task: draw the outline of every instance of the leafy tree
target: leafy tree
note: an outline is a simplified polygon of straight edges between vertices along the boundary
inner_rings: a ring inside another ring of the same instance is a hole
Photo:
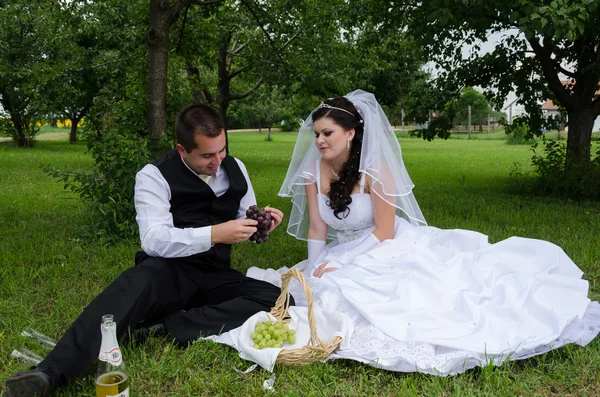
[[[487,89],[487,94],[499,104],[514,87],[528,114],[528,123],[531,131],[539,134],[546,121],[538,104],[549,97],[566,109],[568,114],[569,132],[565,162],[567,169],[574,166],[588,167],[590,160],[590,145],[593,122],[600,113],[600,97],[598,93],[600,78],[600,16],[598,0],[555,0],[551,1],[533,0],[486,1],[458,0],[407,1],[400,3],[388,1],[372,0],[364,5],[370,13],[378,13],[388,26],[407,30],[417,37],[430,55],[442,68],[440,80],[456,89],[463,86],[481,86]],[[478,40],[485,40],[490,33],[509,31],[518,31],[516,35],[506,34],[491,53],[480,55]],[[474,51],[464,60],[462,51],[463,43],[474,45]],[[560,77],[561,73],[567,76],[570,84],[562,84]]]
[[[483,130],[483,119],[488,117],[491,111],[489,104],[485,96],[471,87],[464,87],[460,95],[454,106],[456,107],[456,114],[458,119],[463,121],[467,126],[468,122],[468,113],[469,105],[471,108],[471,124],[475,120],[479,120],[479,128],[481,133]]]
[[[381,29],[378,24],[369,21],[357,33],[353,47],[354,52],[348,73],[356,76],[356,88],[361,88],[374,93],[380,103],[385,106],[392,107],[405,105],[406,99],[411,95],[418,95],[418,89],[429,76],[423,69],[425,58],[422,48],[415,40],[404,32],[397,30]]]
[[[215,4],[221,3],[221,0],[209,0],[205,1],[195,0],[177,0],[172,3],[165,0],[149,0],[149,19],[150,25],[145,34],[145,40],[148,48],[147,65],[148,72],[147,87],[148,122],[148,144],[153,155],[158,155],[166,149],[162,143],[167,131],[167,108],[166,104],[167,94],[167,75],[169,60],[169,40],[171,27],[179,20],[181,12],[194,5],[210,7]]]
[[[213,105],[218,109],[227,129],[227,112],[231,103],[248,97],[260,87],[264,80],[261,73],[268,58],[264,46],[261,46],[264,34],[257,28],[256,23],[243,5],[236,2],[224,2],[218,9],[214,9],[208,16],[204,13],[200,12],[186,14],[176,49],[185,59],[187,72],[194,88],[194,101]],[[265,59],[261,59],[260,55],[266,55]]]
[[[102,47],[108,43],[101,41],[100,19],[93,8],[95,4],[82,1],[73,1],[66,5],[57,2],[49,12],[55,24],[55,29],[46,51],[47,55],[40,63],[47,77],[44,82],[43,89],[45,96],[44,106],[49,114],[62,119],[67,119],[71,121],[71,129],[68,141],[72,144],[77,141],[77,131],[79,123],[91,109],[95,97],[99,94],[101,87],[107,84],[110,74],[101,65],[111,56],[102,52],[114,51]]]
[[[44,39],[48,37],[44,29],[49,28],[43,1],[11,1],[0,4],[0,102],[5,111],[10,117],[10,122],[5,127],[18,147],[32,146],[34,138],[39,129],[36,124],[41,114],[39,85],[40,79],[44,77],[39,71],[38,62],[44,54]]]
[[[268,133],[267,140],[271,141],[271,129],[273,124],[282,120],[286,111],[286,100],[281,89],[275,85],[270,87],[263,87],[253,101],[253,107],[257,115],[266,122]]]

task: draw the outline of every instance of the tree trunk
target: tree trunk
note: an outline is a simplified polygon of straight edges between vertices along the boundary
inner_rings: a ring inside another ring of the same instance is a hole
[[[590,107],[579,111],[572,111],[568,112],[568,131],[567,140],[566,169],[577,167],[587,168],[590,163],[591,135],[594,121],[597,116]]]
[[[225,102],[219,105],[219,113],[222,120],[225,135],[226,143],[226,150],[229,155],[228,135],[227,130],[227,110],[229,103]]]
[[[28,145],[28,141],[23,131],[22,127],[17,127],[15,124],[15,130],[14,141],[18,148],[19,147],[27,147]]]
[[[229,153],[227,126],[227,110],[230,103],[230,81],[229,72],[230,74],[228,59],[228,51],[227,51],[231,38],[230,36],[225,36],[219,44],[218,53],[218,78],[216,96],[216,101],[219,107],[219,113],[220,113],[224,129],[226,139],[227,153]]]
[[[77,141],[77,133],[78,123],[80,122],[81,118],[76,117],[72,117],[71,120],[71,127],[69,139],[69,143],[74,145]]]
[[[268,132],[267,141],[271,141],[271,124],[269,124],[268,127]]]
[[[14,132],[12,133],[13,137],[13,141],[14,141],[17,147],[25,147],[29,146],[27,138],[24,131],[24,123],[21,122],[20,118],[11,117],[13,124]]]
[[[168,42],[171,12],[169,1],[163,0],[150,0],[150,27],[146,32],[145,37],[148,48],[148,58],[147,62],[148,68],[147,94],[148,128],[148,146],[153,156],[157,157],[161,155],[164,150],[160,146],[162,138],[166,135],[167,126],[166,107],[167,78],[168,58]]]

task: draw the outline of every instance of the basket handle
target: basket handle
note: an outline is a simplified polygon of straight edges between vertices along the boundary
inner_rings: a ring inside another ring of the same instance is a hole
[[[287,316],[290,303],[290,295],[288,292],[289,284],[294,277],[302,286],[306,296],[308,304],[308,317],[310,332],[310,336],[309,345],[318,346],[324,348],[324,344],[318,336],[317,334],[316,321],[313,309],[313,295],[310,287],[305,280],[303,274],[297,269],[292,269],[281,276],[282,282],[281,293],[277,300],[275,305],[270,312],[274,317],[280,320]]]

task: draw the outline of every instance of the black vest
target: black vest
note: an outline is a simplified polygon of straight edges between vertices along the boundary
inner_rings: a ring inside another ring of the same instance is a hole
[[[229,221],[236,218],[241,200],[247,192],[248,186],[245,178],[236,160],[230,156],[226,156],[221,165],[221,172],[225,171],[229,177],[230,187],[222,196],[217,197],[211,188],[184,164],[178,152],[173,149],[152,163],[158,168],[169,185],[171,190],[170,211],[173,217],[174,226],[178,228],[193,228],[213,225]],[[220,265],[230,266],[231,256],[231,244],[215,244],[210,250],[185,258]]]

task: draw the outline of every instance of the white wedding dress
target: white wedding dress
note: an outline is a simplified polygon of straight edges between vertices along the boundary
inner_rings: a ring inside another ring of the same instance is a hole
[[[389,370],[407,372],[417,371],[439,375],[457,374],[473,367],[530,357],[570,343],[586,345],[600,332],[600,305],[587,299],[588,282],[581,278],[583,273],[558,246],[545,241],[515,237],[490,245],[485,235],[468,230],[442,230],[434,227],[413,225],[396,216],[395,236],[319,279],[312,276],[312,269],[304,269],[304,275],[313,291],[316,304],[329,311],[346,313],[352,319],[354,331],[344,349],[339,349],[327,359],[351,359]],[[328,198],[319,192],[318,200],[319,212],[324,221],[337,231],[337,239],[328,245],[316,263],[322,263],[336,258],[360,244],[375,228],[371,196],[361,191],[353,195],[348,216],[342,220],[336,218],[327,203]],[[277,270],[250,268],[247,275],[281,285],[280,276],[287,268]],[[289,288],[298,306],[307,306],[306,298],[298,283],[292,282]],[[295,266],[303,267],[306,261]]]

